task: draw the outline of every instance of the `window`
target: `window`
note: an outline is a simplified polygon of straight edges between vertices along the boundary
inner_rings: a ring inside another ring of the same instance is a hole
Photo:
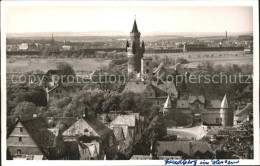
[[[21,150],[19,149],[17,149],[17,154],[21,154]]]
[[[149,66],[149,62],[146,62],[146,66]]]
[[[22,137],[19,137],[19,142],[23,141],[22,140]]]
[[[23,128],[21,126],[20,131],[21,132],[23,132]]]
[[[62,90],[60,90],[60,93],[62,93]]]
[[[56,93],[59,93],[58,89],[57,91],[56,89]]]
[[[157,101],[157,105],[161,104],[159,103],[161,102]]]
[[[149,69],[146,69],[146,73],[148,74],[149,73]]]

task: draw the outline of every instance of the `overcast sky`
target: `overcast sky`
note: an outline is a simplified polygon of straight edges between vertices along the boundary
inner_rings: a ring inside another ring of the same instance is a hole
[[[135,16],[136,16],[138,27],[142,34],[154,32],[225,32],[226,30],[229,32],[253,32],[252,7],[151,7],[92,7],[48,7],[7,7],[7,20],[6,29],[7,33],[17,33],[40,32],[80,32],[103,31],[115,31],[128,32],[131,30]]]

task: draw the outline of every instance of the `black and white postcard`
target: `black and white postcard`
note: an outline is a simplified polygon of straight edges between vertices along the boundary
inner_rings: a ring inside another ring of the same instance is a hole
[[[3,165],[56,165],[60,162],[65,165],[212,165],[259,165],[259,33],[258,2],[254,0],[230,1],[62,1],[5,1],[1,3],[1,77],[2,153]]]

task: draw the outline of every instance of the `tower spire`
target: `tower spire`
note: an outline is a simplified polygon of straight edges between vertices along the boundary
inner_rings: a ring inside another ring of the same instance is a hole
[[[132,30],[132,34],[134,32],[139,32],[137,26],[136,20],[136,16],[135,14],[135,18]]]
[[[54,44],[55,43],[54,38],[52,33],[52,38],[51,43]]]

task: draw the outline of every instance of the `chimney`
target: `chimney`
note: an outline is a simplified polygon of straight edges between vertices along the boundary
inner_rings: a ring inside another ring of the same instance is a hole
[[[227,30],[226,33],[226,40],[228,40],[227,35]]]

